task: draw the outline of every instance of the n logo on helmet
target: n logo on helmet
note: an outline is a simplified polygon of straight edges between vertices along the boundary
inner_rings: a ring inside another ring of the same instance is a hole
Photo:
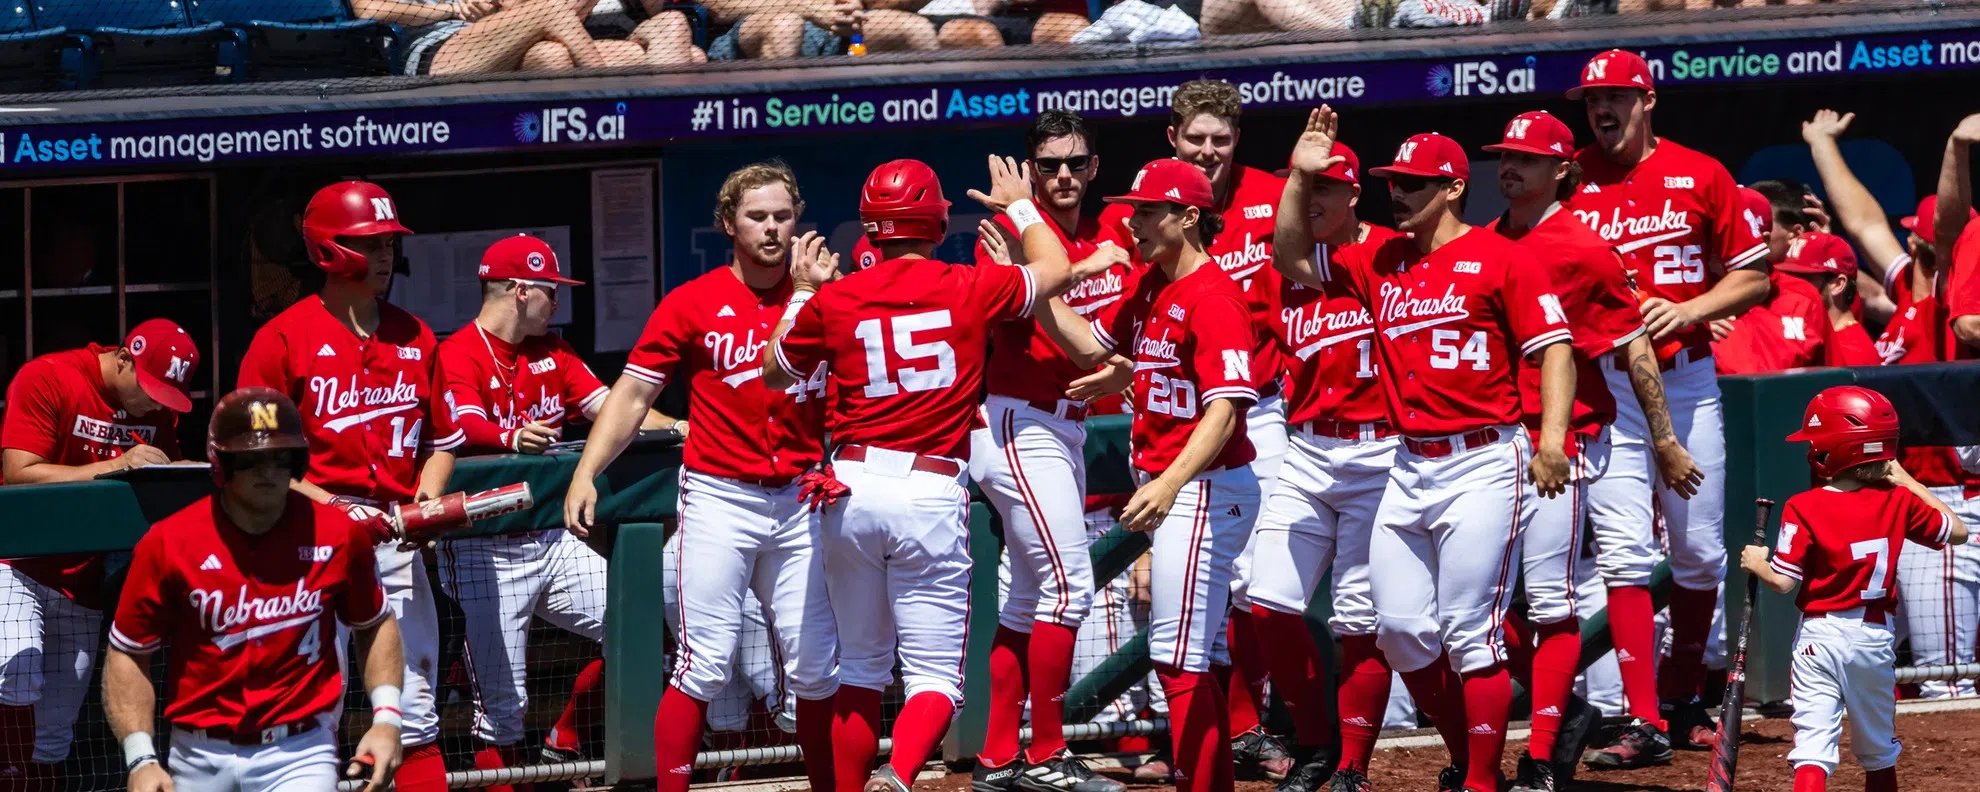
[[[166,373],[166,378],[183,385],[188,378],[191,366],[190,362],[180,357],[174,356],[171,360]]]
[[[396,211],[389,197],[371,197],[370,201],[374,214],[374,221],[396,220]]]
[[[1520,118],[1512,120],[1509,125],[1507,132],[1507,138],[1525,139],[1532,120]]]
[[[1584,79],[1589,80],[1601,80],[1606,78],[1606,70],[1608,63],[1607,59],[1598,58],[1590,62],[1587,67]]]
[[[257,402],[248,404],[252,431],[275,431],[279,430],[278,409],[277,404],[270,402]]]

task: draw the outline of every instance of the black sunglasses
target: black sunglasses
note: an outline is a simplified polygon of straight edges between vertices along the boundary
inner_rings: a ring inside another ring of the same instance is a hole
[[[1044,157],[1034,157],[1032,161],[1038,173],[1049,175],[1057,175],[1062,165],[1073,172],[1084,171],[1091,163],[1094,156],[1089,154],[1062,158]]]
[[[1389,176],[1390,183],[1396,190],[1407,193],[1414,193],[1422,190],[1433,183],[1441,186],[1450,184],[1454,179],[1444,178],[1429,178],[1399,174]]]

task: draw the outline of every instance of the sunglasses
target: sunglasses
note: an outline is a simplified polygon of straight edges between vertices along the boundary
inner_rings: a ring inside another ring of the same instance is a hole
[[[1062,166],[1073,172],[1084,171],[1093,162],[1093,155],[1088,154],[1062,158],[1046,157],[1034,157],[1032,161],[1038,173],[1049,175],[1056,175]]]
[[[1433,179],[1415,176],[1396,174],[1389,178],[1391,186],[1398,191],[1408,193],[1418,192],[1433,184],[1446,185],[1455,180],[1441,178]]]

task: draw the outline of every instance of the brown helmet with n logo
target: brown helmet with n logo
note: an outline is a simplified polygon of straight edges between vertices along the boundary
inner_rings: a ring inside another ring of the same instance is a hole
[[[213,463],[216,484],[224,485],[231,455],[236,453],[279,450],[295,452],[294,475],[300,477],[307,467],[308,440],[304,432],[302,416],[291,399],[278,391],[263,387],[250,387],[237,390],[225,396],[216,404],[210,420],[207,447],[209,457]]]

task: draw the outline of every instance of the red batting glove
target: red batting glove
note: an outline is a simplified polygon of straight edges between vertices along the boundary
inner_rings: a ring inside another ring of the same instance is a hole
[[[829,507],[837,504],[840,499],[850,494],[850,488],[835,478],[831,465],[827,464],[817,469],[805,472],[799,479],[800,486],[798,500],[802,503],[807,503],[810,511],[816,513],[821,506]]]

